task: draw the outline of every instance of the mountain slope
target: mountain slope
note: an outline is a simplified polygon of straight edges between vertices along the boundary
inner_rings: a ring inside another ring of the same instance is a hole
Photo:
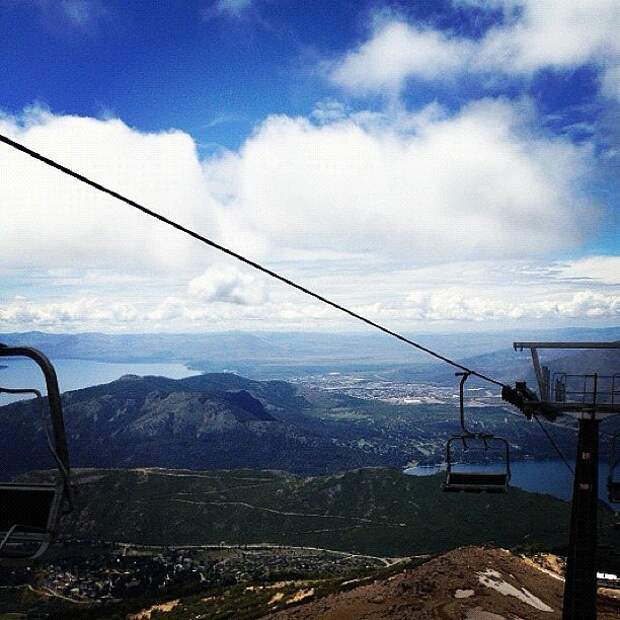
[[[376,581],[299,606],[276,612],[264,617],[270,620],[356,620],[375,618],[394,620],[409,618],[420,620],[442,619],[467,620],[513,620],[517,618],[532,620],[557,620],[561,618],[563,582],[559,576],[539,567],[530,560],[513,554],[503,549],[487,549],[475,547],[457,549],[433,559],[414,569],[405,571],[388,580]],[[599,596],[598,620],[610,620],[620,615],[620,600],[605,596]]]
[[[198,375],[181,380],[152,377],[127,376],[111,383],[66,393],[63,397],[65,421],[72,462],[76,466],[119,467],[146,466],[177,467],[201,469],[239,467],[273,468],[312,473],[321,473],[380,462],[379,458],[358,449],[335,445],[330,438],[285,421],[308,405],[292,386],[281,382],[255,382],[233,375]],[[37,401],[22,401],[0,408],[0,421],[4,430],[0,437],[0,464],[4,473],[13,474],[39,468],[49,461]]]
[[[179,380],[156,377],[125,376],[119,380],[62,394],[72,464],[83,467],[125,467],[148,466],[201,469],[236,468],[240,467],[282,469],[298,473],[319,474],[366,466],[404,467],[411,460],[441,462],[444,457],[446,440],[457,430],[457,410],[453,398],[437,404],[406,405],[356,398],[334,391],[300,387],[281,381],[255,381],[230,373],[198,375]],[[43,435],[40,412],[36,401],[23,401],[0,408],[0,472],[10,475],[52,466]],[[468,411],[468,420],[474,429],[504,437],[512,444],[512,458],[553,458],[555,453],[538,427],[496,401],[492,405]],[[556,425],[554,434],[563,451],[570,455],[576,442],[574,429]]]
[[[87,470],[79,473],[78,509],[65,524],[66,530],[79,538],[112,540],[148,544],[219,544],[222,540],[232,544],[271,543],[321,547],[374,555],[399,556],[438,552],[465,544],[493,544],[507,546],[541,543],[549,547],[566,544],[569,515],[569,505],[549,496],[533,494],[514,488],[504,495],[445,494],[440,489],[441,476],[413,477],[391,469],[376,468],[355,470],[340,474],[306,478],[282,472],[243,470],[201,472],[142,468],[131,470]],[[619,544],[618,532],[609,527],[611,520],[609,510],[601,508],[602,529],[614,538],[606,542]]]

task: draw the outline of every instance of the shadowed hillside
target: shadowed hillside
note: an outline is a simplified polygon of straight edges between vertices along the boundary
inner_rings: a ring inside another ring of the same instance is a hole
[[[79,507],[66,526],[76,537],[150,544],[218,544],[223,541],[234,544],[269,543],[324,547],[369,554],[395,556],[437,552],[465,544],[490,544],[508,546],[537,543],[552,547],[566,543],[569,505],[549,496],[533,494],[514,488],[504,495],[443,494],[440,489],[441,476],[411,477],[394,470],[378,468],[355,470],[340,474],[309,478],[278,472],[240,470],[204,472],[145,469],[113,471],[92,470],[80,472]],[[603,526],[611,524],[609,511],[601,508]]]

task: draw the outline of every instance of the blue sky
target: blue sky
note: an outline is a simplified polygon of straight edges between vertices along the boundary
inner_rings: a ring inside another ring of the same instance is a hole
[[[620,136],[620,5],[613,1],[451,0],[432,2],[344,2],[276,0],[203,0],[153,3],[88,0],[6,0],[0,7],[0,129],[16,139],[41,150],[391,325],[415,331],[580,324],[615,325],[620,314],[618,239]],[[4,251],[0,267],[0,331],[18,329],[133,331],[227,329],[342,329],[354,327],[323,308],[148,223],[3,149],[0,191],[6,223],[0,231]]]

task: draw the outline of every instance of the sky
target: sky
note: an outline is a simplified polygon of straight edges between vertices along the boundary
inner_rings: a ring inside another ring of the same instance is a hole
[[[430,1],[204,0],[153,3],[134,0],[0,0],[0,132],[391,328],[414,332],[617,325],[620,314],[620,36],[620,4],[615,0],[445,0]],[[104,332],[358,330],[352,320],[8,148],[0,144],[0,331]]]

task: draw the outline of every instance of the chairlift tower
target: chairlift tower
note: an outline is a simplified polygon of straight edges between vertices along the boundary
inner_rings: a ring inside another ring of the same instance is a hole
[[[620,374],[613,375],[552,373],[548,367],[541,365],[538,351],[542,349],[598,349],[603,350],[620,349],[620,342],[514,342],[514,350],[530,349],[537,381],[539,396],[528,390],[524,383],[516,385],[516,392],[523,397],[522,408],[525,413],[531,415],[542,415],[551,421],[562,414],[578,419],[579,431],[572,500],[569,546],[565,579],[563,611],[563,620],[595,620],[597,595],[597,526],[598,492],[599,426],[601,419],[620,413]]]

